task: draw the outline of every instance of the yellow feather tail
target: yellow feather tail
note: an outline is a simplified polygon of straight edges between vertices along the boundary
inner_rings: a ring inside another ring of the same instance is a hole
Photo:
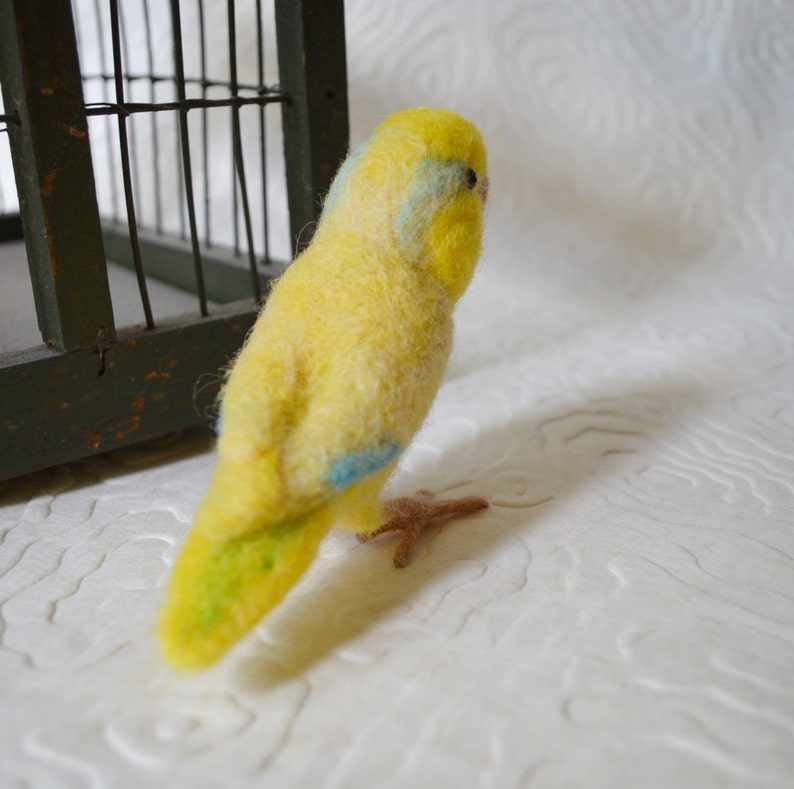
[[[331,515],[328,507],[320,507],[302,516],[228,539],[215,539],[207,534],[212,529],[202,528],[201,512],[174,569],[169,588],[169,596],[160,618],[159,633],[164,655],[168,663],[182,669],[202,669],[213,663],[259,622],[262,617],[276,606],[305,571],[316,555],[320,542],[330,527]]]

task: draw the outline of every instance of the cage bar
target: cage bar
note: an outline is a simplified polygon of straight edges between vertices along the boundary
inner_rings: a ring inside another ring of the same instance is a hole
[[[290,101],[282,105],[282,115],[292,244],[295,254],[309,243],[320,208],[320,195],[326,191],[340,163],[346,155],[349,136],[349,122],[347,105],[344,12],[342,3],[320,3],[309,0],[275,0],[280,87],[290,95]]]
[[[191,243],[200,313],[203,317],[208,315],[207,300],[196,219],[191,155],[187,111],[182,109],[179,113],[179,135],[184,183]],[[181,18],[178,0],[171,0],[171,12],[177,95],[180,102],[186,102],[186,97]]]
[[[134,195],[133,191],[127,130],[127,115],[120,111],[117,116],[121,163],[131,251],[147,329],[155,327],[140,250]],[[125,93],[120,40],[120,22],[117,0],[110,0],[111,24],[116,102],[119,107],[123,109]]]
[[[15,108],[20,122],[7,125],[39,326],[45,343],[64,350],[95,346],[101,333],[105,341],[113,341],[115,329],[103,248],[72,15],[69,0],[0,0],[0,74],[5,106]]]
[[[239,190],[247,248],[247,253],[252,282],[252,288],[257,302],[261,297],[256,260],[255,256],[251,215],[248,198],[247,181],[245,176],[240,123],[239,106],[233,105],[231,109],[233,145],[234,170],[236,177],[236,186]],[[238,96],[236,33],[235,4],[232,0],[227,0],[229,61],[230,67],[230,89],[233,99]]]

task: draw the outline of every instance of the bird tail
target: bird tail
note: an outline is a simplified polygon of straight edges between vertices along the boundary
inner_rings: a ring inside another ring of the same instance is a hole
[[[321,506],[303,515],[228,538],[218,539],[213,533],[213,524],[202,524],[202,509],[197,514],[196,523],[174,568],[165,605],[159,623],[159,633],[165,659],[175,667],[186,669],[202,669],[213,663],[258,623],[261,618],[276,606],[305,571],[316,555],[320,542],[330,527],[331,515],[328,507]]]

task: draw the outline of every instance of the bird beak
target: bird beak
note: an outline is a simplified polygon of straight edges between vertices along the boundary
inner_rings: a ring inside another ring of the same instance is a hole
[[[478,191],[482,200],[484,205],[487,204],[488,195],[489,187],[489,181],[487,176],[485,176],[480,179],[478,186]]]

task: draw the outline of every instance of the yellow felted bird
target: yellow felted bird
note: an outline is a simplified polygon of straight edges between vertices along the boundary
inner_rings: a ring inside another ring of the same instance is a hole
[[[428,522],[488,506],[482,498],[437,501],[427,492],[382,503],[378,494],[431,407],[452,349],[452,309],[470,281],[480,254],[484,205],[487,197],[486,150],[477,127],[450,111],[416,108],[394,113],[379,126],[369,140],[347,158],[333,182],[311,245],[296,259],[276,285],[222,388],[216,472],[172,575],[159,627],[165,659],[174,666],[195,669],[212,664],[276,605],[306,570],[329,528],[340,526],[362,533],[362,542],[385,531],[403,531],[394,564],[404,566],[416,536]]]

